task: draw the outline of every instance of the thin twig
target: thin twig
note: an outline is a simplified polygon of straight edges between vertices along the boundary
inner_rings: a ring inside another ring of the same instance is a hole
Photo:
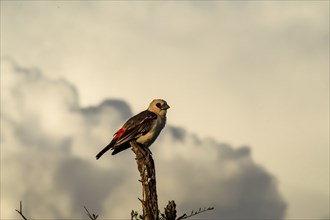
[[[87,208],[84,206],[85,211],[86,210],[88,217],[92,220],[96,220],[98,217],[98,215],[93,214],[91,215]]]
[[[198,211],[192,211],[190,215],[187,215],[186,213],[181,216],[175,220],[179,220],[186,219],[188,218],[199,214],[204,212],[209,211],[214,209],[214,207],[210,207],[208,208],[204,208],[202,211],[201,207]]]
[[[28,220],[29,219],[25,217],[23,213],[22,202],[21,200],[20,203],[20,208],[18,211],[16,208],[16,213],[17,211],[24,220]]]

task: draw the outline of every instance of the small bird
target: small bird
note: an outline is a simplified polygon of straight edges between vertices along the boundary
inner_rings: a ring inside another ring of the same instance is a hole
[[[170,107],[165,100],[159,99],[155,99],[149,105],[148,109],[132,117],[115,133],[113,138],[111,142],[102,150],[96,155],[96,159],[98,159],[105,153],[110,149],[113,150],[112,155],[114,155],[130,147],[130,141],[135,141],[144,147],[149,147],[156,139],[165,125],[166,121],[166,115],[167,111]]]

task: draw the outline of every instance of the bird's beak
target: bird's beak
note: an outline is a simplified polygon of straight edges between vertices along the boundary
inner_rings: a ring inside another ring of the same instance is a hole
[[[162,110],[166,110],[170,108],[170,106],[166,104],[165,103],[162,107]]]

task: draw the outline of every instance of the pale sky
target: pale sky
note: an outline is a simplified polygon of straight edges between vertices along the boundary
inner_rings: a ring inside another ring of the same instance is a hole
[[[107,98],[123,100],[130,106],[133,114],[143,111],[153,98],[164,98],[171,107],[168,114],[168,125],[180,127],[203,140],[210,138],[220,143],[226,143],[235,148],[247,145],[251,150],[251,159],[276,178],[281,195],[287,203],[286,218],[323,218],[329,215],[329,1],[293,1],[289,2],[275,1],[206,1],[155,2],[143,1],[134,2],[108,1],[1,1],[1,59],[8,58],[23,68],[37,70],[50,79],[62,79],[74,86],[78,95],[79,105],[83,107],[96,106]],[[6,72],[1,71],[1,81],[6,84]],[[103,131],[110,138],[115,130]]]

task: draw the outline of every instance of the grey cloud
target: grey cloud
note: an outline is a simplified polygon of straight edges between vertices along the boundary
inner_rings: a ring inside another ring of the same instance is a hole
[[[58,187],[58,191],[64,193],[68,195],[72,198],[72,212],[77,214],[76,218],[77,217],[83,217],[84,213],[80,211],[83,206],[87,206],[89,209],[99,213],[101,210],[102,204],[107,197],[115,190],[124,179],[120,174],[114,170],[109,172],[109,169],[101,169],[83,160],[75,158],[68,158],[60,163],[54,175],[54,181]]]
[[[108,107],[110,108],[114,108],[122,113],[123,119],[126,119],[132,115],[130,108],[127,103],[121,100],[105,100],[100,104],[96,106],[92,106],[84,108],[81,109],[82,113],[89,115],[96,115],[102,112],[102,110]]]
[[[107,155],[99,161],[94,160],[96,153],[110,140],[113,133],[132,113],[128,104],[120,100],[107,100],[98,105],[85,108],[79,107],[78,96],[72,84],[64,80],[51,80],[39,73],[34,75],[32,70],[22,68],[7,60],[2,60],[1,72],[5,77],[3,98],[6,104],[1,106],[1,119],[2,173],[2,191],[1,198],[2,218],[12,218],[17,217],[14,210],[22,198],[25,205],[26,213],[34,218],[78,218],[84,215],[83,204],[104,218],[128,218],[130,210],[140,206],[136,197],[140,195],[137,170],[133,154],[128,150],[115,157]],[[205,206],[214,206],[215,210],[202,216],[209,218],[243,218],[247,219],[268,218],[280,219],[285,216],[286,204],[279,192],[276,178],[253,161],[249,147],[234,148],[228,144],[221,144],[212,139],[201,139],[181,128],[168,125],[152,148],[156,162],[160,204],[162,209],[167,200],[174,199],[178,205],[179,213]]]
[[[186,131],[183,129],[178,127],[174,127],[172,126],[167,129],[171,132],[172,136],[173,134],[173,139],[176,140],[178,140],[183,141],[186,135]]]
[[[186,211],[202,206],[215,205],[215,211],[207,213],[202,217],[211,218],[236,219],[264,219],[268,218],[277,219],[282,219],[285,215],[287,205],[280,194],[277,188],[278,184],[277,179],[270,174],[260,166],[256,165],[251,158],[249,147],[242,147],[235,149],[231,146],[227,144],[220,144],[215,142],[207,143],[202,141],[194,146],[184,143],[181,147],[187,149],[181,155],[165,160],[158,160],[158,173],[163,173],[168,178],[173,178],[170,185],[175,184],[175,192],[171,193],[167,192],[167,186],[160,186],[160,192],[166,195],[175,197],[181,212]],[[199,156],[186,157],[190,153],[192,156],[194,149],[205,147],[206,152],[211,148],[215,150],[208,153],[215,155],[215,157],[197,159]],[[166,146],[168,151],[176,152],[176,146],[172,146],[173,141],[162,141],[166,143],[159,144],[164,148]],[[155,151],[156,157],[163,152],[158,147]],[[186,137],[186,139],[192,139],[192,137]],[[175,135],[171,136],[175,139]]]

